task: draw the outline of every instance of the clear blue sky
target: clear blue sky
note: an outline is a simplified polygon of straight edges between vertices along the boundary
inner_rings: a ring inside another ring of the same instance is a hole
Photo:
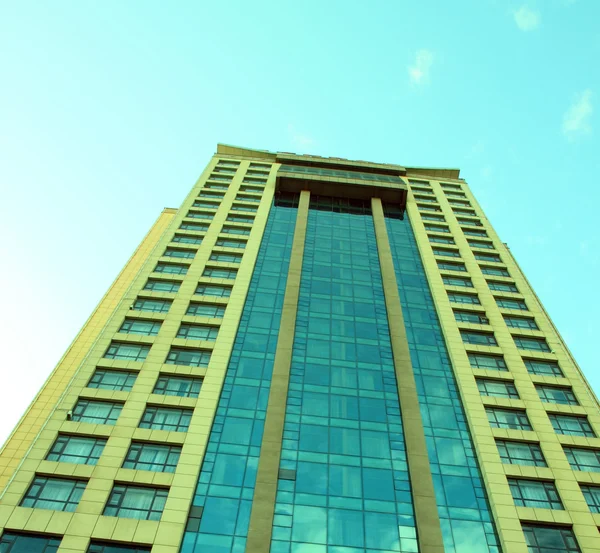
[[[600,3],[594,0],[495,1],[491,0],[355,2],[329,0],[290,2],[4,2],[0,19],[0,214],[3,304],[0,382],[0,443],[5,437],[163,207],[179,205],[219,142],[269,149],[415,165],[459,167],[504,241],[510,246],[596,390],[600,392],[600,367],[595,349],[600,331],[598,286],[600,233],[597,226],[600,122],[594,109],[600,94]]]

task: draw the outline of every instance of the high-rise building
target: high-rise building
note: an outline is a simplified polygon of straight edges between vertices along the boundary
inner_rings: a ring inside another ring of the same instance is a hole
[[[600,552],[600,415],[598,401],[506,245],[497,236],[458,170],[421,168],[220,146],[180,209],[165,209],[74,341],[0,452],[0,553],[570,553]]]

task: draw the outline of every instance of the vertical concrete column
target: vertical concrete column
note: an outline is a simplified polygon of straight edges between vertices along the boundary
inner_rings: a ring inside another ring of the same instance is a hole
[[[424,431],[420,411],[415,379],[412,366],[391,250],[389,243],[382,204],[380,198],[372,198],[372,210],[390,333],[404,434],[417,530],[417,535],[420,553],[444,553],[444,548],[441,527],[437,508]]]
[[[310,197],[310,191],[301,191],[282,312],[280,329],[275,357],[261,449],[257,472],[257,477],[247,539],[246,553],[269,553],[270,547],[283,435],[288,390],[292,357],[292,352],[299,294]]]

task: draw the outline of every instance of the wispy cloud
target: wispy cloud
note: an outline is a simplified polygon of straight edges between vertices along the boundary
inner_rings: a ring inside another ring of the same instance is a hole
[[[526,32],[535,30],[539,26],[540,22],[540,17],[539,13],[531,9],[527,5],[523,5],[517,10],[513,12],[514,19],[519,29]]]
[[[434,55],[432,51],[425,49],[421,49],[416,52],[415,60],[414,64],[408,67],[408,71],[410,79],[413,84],[419,85],[428,82],[430,72],[434,59]]]
[[[572,141],[583,135],[590,133],[592,129],[591,124],[591,116],[593,112],[592,99],[592,89],[587,89],[578,95],[573,103],[567,110],[563,118],[562,132],[566,136],[568,140]]]
[[[288,126],[288,131],[289,137],[291,141],[296,148],[312,148],[315,144],[315,140],[311,137],[303,133],[298,131],[294,125],[290,123]]]

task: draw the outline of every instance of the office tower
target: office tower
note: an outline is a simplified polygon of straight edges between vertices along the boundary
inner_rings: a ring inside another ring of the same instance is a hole
[[[180,209],[164,210],[33,402],[0,454],[0,553],[416,553],[590,553],[600,551],[600,420],[598,402],[515,260],[494,231],[458,170],[421,168],[220,146]]]

